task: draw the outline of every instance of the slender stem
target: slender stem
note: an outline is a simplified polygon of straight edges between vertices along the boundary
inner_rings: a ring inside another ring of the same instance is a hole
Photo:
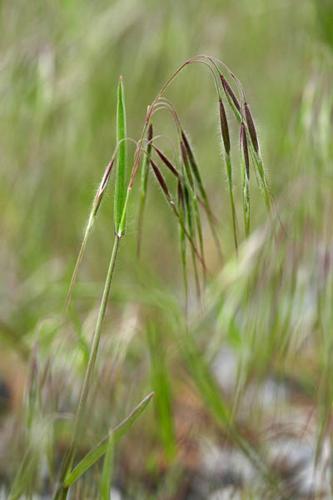
[[[116,260],[121,237],[117,234],[115,237],[106,278],[95,329],[92,341],[89,359],[81,389],[80,396],[75,418],[73,434],[70,447],[62,469],[60,480],[60,484],[53,498],[58,500],[67,498],[68,488],[63,486],[63,482],[66,474],[72,467],[76,452],[77,442],[82,425],[82,421],[86,410],[86,404],[91,383],[91,379],[93,374],[101,336],[103,322],[105,315],[111,286]]]
[[[231,159],[229,154],[226,154],[225,160],[227,173],[228,186],[230,201],[231,210],[232,216],[233,234],[236,253],[237,255],[238,250],[237,227],[237,219],[235,205],[234,200],[233,189],[232,172]]]

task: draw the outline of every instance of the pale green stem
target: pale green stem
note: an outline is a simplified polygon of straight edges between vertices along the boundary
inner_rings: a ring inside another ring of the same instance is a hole
[[[237,228],[237,219],[234,200],[233,190],[232,173],[232,169],[230,155],[226,154],[225,158],[227,174],[228,186],[232,216],[233,234],[236,253],[237,253],[238,249]]]
[[[116,234],[114,241],[107,274],[97,320],[95,329],[92,341],[90,354],[81,391],[75,419],[73,435],[70,448],[66,459],[64,465],[60,480],[62,481],[56,492],[54,498],[57,500],[66,499],[67,497],[68,488],[63,486],[63,481],[66,474],[72,467],[76,452],[78,435],[81,430],[82,422],[86,408],[86,404],[91,383],[91,379],[93,374],[99,346],[102,330],[102,326],[106,311],[114,270],[121,236]]]

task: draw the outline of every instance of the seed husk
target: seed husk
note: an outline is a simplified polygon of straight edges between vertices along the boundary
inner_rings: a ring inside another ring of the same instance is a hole
[[[219,102],[220,122],[221,130],[225,151],[227,155],[230,155],[230,139],[229,130],[226,113],[224,105],[222,100],[220,97]]]
[[[220,73],[220,77],[223,88],[227,96],[229,96],[238,112],[241,114],[241,107],[239,102],[235,94],[230,85],[223,75],[221,74]]]
[[[247,103],[246,102],[244,103],[245,117],[253,147],[257,154],[259,153],[259,143],[256,129],[254,121],[249,107]]]
[[[155,146],[153,146],[154,149],[162,161],[166,166],[172,173],[174,176],[178,178],[179,176],[179,174],[176,168],[163,152],[157,147]]]
[[[152,159],[151,158],[150,163],[152,167],[156,178],[161,188],[168,200],[171,200],[171,195],[166,182],[161,172],[158,167]]]

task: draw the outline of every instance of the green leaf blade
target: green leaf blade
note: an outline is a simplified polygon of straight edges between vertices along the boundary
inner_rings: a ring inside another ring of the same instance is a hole
[[[120,77],[117,92],[117,107],[116,130],[118,148],[117,165],[115,191],[114,212],[115,228],[117,235],[122,236],[119,233],[123,231],[121,222],[122,222],[123,211],[125,206],[126,194],[126,181],[127,159],[127,148],[126,139],[127,133],[125,100],[124,87],[122,77]]]
[[[64,483],[64,487],[70,487],[106,453],[110,440],[111,435],[113,439],[113,443],[117,443],[129,430],[137,419],[144,411],[154,395],[153,391],[145,397],[134,409],[127,418],[126,418],[119,424],[111,430],[108,436],[100,441],[98,445],[89,452],[66,477]]]

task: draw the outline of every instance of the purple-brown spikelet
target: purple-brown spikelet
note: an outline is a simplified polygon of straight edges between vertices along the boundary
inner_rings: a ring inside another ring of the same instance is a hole
[[[220,120],[221,132],[223,140],[225,151],[228,156],[230,153],[230,138],[228,125],[226,113],[225,108],[223,104],[222,99],[219,99],[219,106]]]
[[[165,180],[162,174],[157,166],[154,162],[153,160],[150,160],[151,165],[156,178],[161,188],[168,200],[171,200],[171,196],[167,185]]]
[[[182,141],[184,145],[188,156],[190,160],[194,161],[194,155],[191,148],[188,140],[186,135],[184,131],[182,129],[181,133]]]
[[[179,174],[176,168],[161,150],[155,146],[154,147],[153,145],[154,149],[162,161],[166,166],[173,174],[175,176],[178,178],[179,176]]]
[[[248,128],[251,140],[256,153],[259,153],[259,145],[257,133],[253,118],[248,105],[246,102],[244,103],[245,117]]]
[[[244,123],[241,123],[240,134],[240,141],[244,159],[245,166],[247,179],[249,180],[250,172],[250,164],[249,159],[248,144],[247,140],[246,131]]]
[[[229,96],[233,102],[234,106],[235,106],[239,113],[241,113],[241,107],[239,102],[236,96],[231,87],[227,81],[221,73],[220,76],[220,77],[222,85],[227,96]]]

